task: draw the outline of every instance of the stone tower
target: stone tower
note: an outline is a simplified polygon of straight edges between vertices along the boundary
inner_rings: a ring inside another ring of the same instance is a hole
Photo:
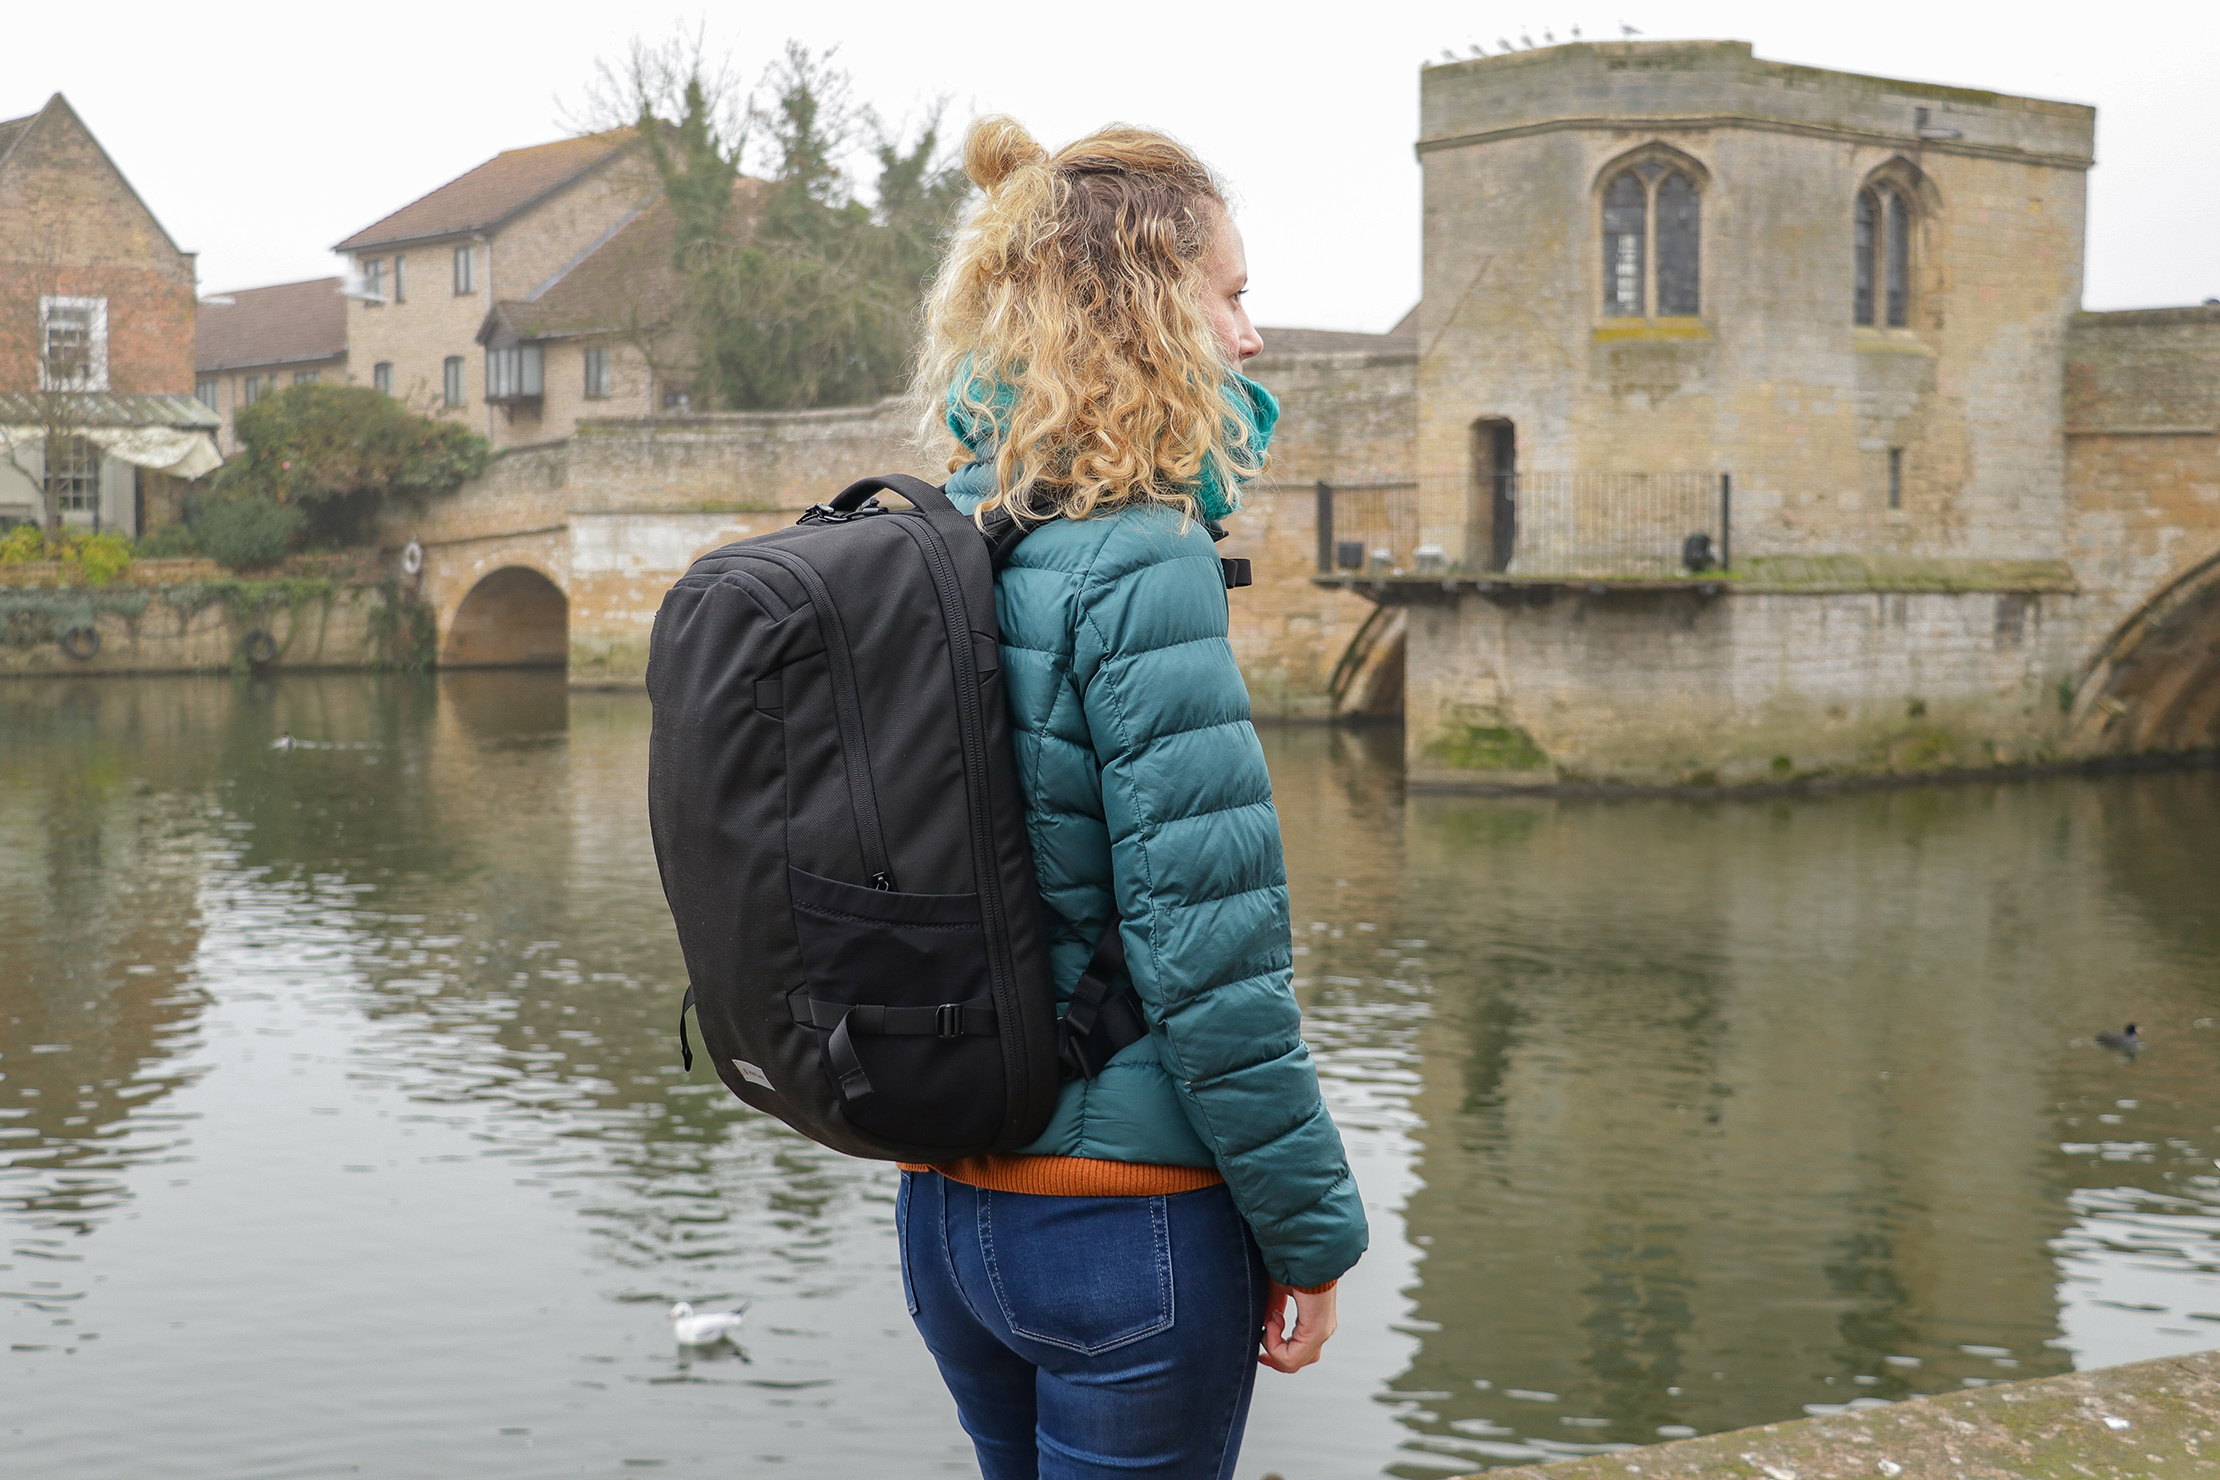
[[[1432,67],[1422,75],[1425,287],[1419,334],[1419,470],[1425,538],[1468,572],[1520,568],[1516,486],[1541,491],[1552,474],[1683,474],[1692,482],[1732,474],[1735,557],[1840,553],[1925,559],[2024,560],[2058,557],[2064,539],[2063,340],[2081,291],[2085,172],[2091,162],[2094,111],[2088,107],[1763,61],[1743,42],[1582,43]]]

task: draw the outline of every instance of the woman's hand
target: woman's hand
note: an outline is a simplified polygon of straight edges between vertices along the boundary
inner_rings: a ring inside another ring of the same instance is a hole
[[[1294,1290],[1275,1281],[1269,1285],[1265,1318],[1261,1334],[1263,1350],[1258,1357],[1259,1363],[1284,1373],[1292,1373],[1319,1360],[1324,1344],[1337,1330],[1336,1293],[1332,1287],[1313,1295]],[[1291,1334],[1285,1330],[1286,1305],[1291,1298],[1294,1303],[1296,1320]]]

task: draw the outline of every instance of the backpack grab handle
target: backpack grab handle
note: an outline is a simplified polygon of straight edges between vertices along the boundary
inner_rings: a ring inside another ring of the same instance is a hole
[[[874,494],[882,490],[896,493],[927,514],[944,513],[953,518],[962,517],[940,487],[910,475],[890,474],[867,477],[850,484],[830,501],[830,507],[845,514],[859,508]]]

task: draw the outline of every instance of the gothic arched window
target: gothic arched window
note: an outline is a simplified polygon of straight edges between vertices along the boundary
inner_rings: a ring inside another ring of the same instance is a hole
[[[1631,169],[1614,180],[1605,194],[1603,232],[1606,314],[1612,316],[1642,316],[1645,312],[1647,193],[1640,178]]]
[[[1653,311],[1660,316],[1697,316],[1700,312],[1701,190],[1688,173],[1656,160],[1649,160],[1622,171],[1611,180],[1603,195],[1604,311],[1609,317],[1644,317]]]
[[[1856,200],[1853,239],[1854,261],[1854,324],[1865,326],[1906,327],[1909,318],[1911,205],[1904,192],[1885,183],[1862,188]]]

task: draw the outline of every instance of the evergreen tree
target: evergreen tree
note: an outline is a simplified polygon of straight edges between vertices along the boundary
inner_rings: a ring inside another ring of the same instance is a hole
[[[693,394],[706,409],[780,409],[865,403],[900,388],[908,370],[921,291],[937,259],[939,239],[969,188],[959,169],[936,164],[937,118],[909,145],[881,136],[875,206],[860,203],[840,162],[863,130],[879,131],[871,113],[850,103],[848,78],[823,55],[791,43],[770,76],[771,103],[750,113],[774,163],[772,178],[734,203],[745,139],[726,139],[714,123],[720,103],[695,67],[678,93],[677,118],[662,118],[643,92],[638,123],[674,217],[674,262],[685,283],[684,312],[694,349]]]

